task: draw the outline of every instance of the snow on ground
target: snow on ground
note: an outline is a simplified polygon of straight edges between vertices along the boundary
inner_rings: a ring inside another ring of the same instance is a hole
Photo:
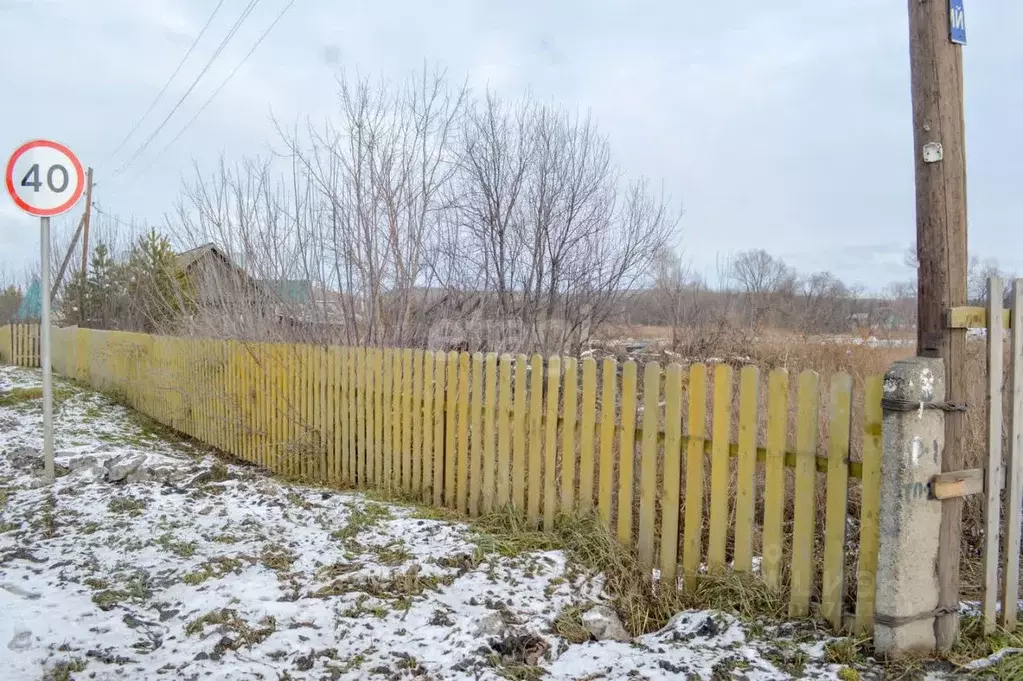
[[[199,446],[158,435],[145,421],[107,399],[57,379],[56,440],[58,478],[52,487],[41,483],[41,404],[31,391],[39,385],[38,372],[0,367],[0,660],[3,679],[406,679],[677,679],[850,679],[852,670],[826,662],[825,639],[803,626],[762,627],[756,635],[730,615],[714,612],[682,612],[663,630],[625,642],[595,641],[571,644],[553,632],[553,621],[568,608],[580,612],[603,601],[601,577],[574,566],[558,551],[503,557],[483,553],[470,526],[430,519],[417,509],[373,502],[361,495],[283,484],[250,467],[225,465]]]

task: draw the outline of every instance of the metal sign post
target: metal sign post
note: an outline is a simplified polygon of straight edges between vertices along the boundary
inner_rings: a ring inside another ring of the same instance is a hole
[[[47,480],[51,481],[55,478],[52,418],[52,383],[50,337],[51,316],[50,309],[50,218],[45,216],[40,218],[41,250],[41,298],[40,355],[42,378],[44,471]]]
[[[50,140],[34,140],[19,147],[11,156],[6,166],[5,181],[8,192],[18,207],[28,214],[40,217],[41,289],[40,358],[42,374],[44,471],[47,480],[54,480],[54,454],[52,410],[50,238],[50,217],[70,210],[80,199],[85,187],[85,174],[79,159],[66,147]]]

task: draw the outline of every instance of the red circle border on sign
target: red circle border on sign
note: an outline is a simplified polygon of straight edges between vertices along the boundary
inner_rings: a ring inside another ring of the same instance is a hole
[[[41,217],[49,217],[59,215],[66,212],[80,200],[85,188],[85,172],[77,156],[64,145],[48,140],[34,140],[24,144],[13,153],[6,166],[5,177],[8,192],[16,204],[24,211],[34,216]],[[33,207],[19,197],[14,187],[13,174],[14,166],[20,157],[28,151],[38,147],[45,147],[53,149],[67,156],[72,162],[78,181],[76,190],[70,199],[64,203],[54,208],[41,210]]]

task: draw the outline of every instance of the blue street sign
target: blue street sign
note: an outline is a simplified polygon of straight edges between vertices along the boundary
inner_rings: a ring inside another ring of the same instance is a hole
[[[949,0],[950,41],[955,44],[966,45],[966,34],[964,4],[964,0]]]

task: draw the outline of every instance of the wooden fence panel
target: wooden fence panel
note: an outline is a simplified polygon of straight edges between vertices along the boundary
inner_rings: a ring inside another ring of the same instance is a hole
[[[881,377],[866,380],[862,461],[850,462],[852,382],[847,374],[831,376],[826,456],[817,456],[819,377],[810,371],[799,374],[795,452],[786,452],[790,379],[783,369],[767,376],[765,447],[758,447],[760,374],[754,366],[741,369],[737,419],[732,420],[732,369],[725,364],[714,367],[713,413],[707,414],[707,367],[644,365],[641,407],[637,404],[637,363],[604,360],[599,378],[595,360],[586,357],[580,368],[573,358],[510,356],[153,337],[139,334],[58,328],[54,334],[54,368],[120,394],[140,411],[237,457],[299,479],[408,493],[476,517],[513,503],[534,527],[553,528],[557,514],[597,511],[599,520],[670,586],[678,584],[680,562],[684,588],[694,588],[702,572],[721,572],[727,567],[729,542],[733,540],[732,567],[737,572],[756,572],[757,529],[761,529],[761,576],[770,587],[782,590],[786,545],[791,546],[789,612],[800,617],[808,614],[813,584],[821,584],[821,615],[837,629],[842,627],[849,489],[860,484],[860,523],[854,632],[866,635],[872,626],[878,536],[881,442]],[[32,345],[32,329],[3,327],[5,358]],[[827,479],[825,525],[815,529],[816,482]],[[757,481],[762,463],[764,481],[762,529],[757,527]],[[794,468],[795,498],[786,500],[786,468]],[[1009,504],[1023,502],[1010,470]],[[814,563],[813,546],[823,538],[822,563]],[[785,527],[786,502],[791,504],[792,534]],[[1011,576],[1019,563],[1002,565]],[[1013,554],[1011,526],[1006,555]],[[1022,415],[1012,425],[1017,438]],[[1017,338],[1013,358],[1023,345]],[[1003,617],[1016,617],[1010,606]]]

